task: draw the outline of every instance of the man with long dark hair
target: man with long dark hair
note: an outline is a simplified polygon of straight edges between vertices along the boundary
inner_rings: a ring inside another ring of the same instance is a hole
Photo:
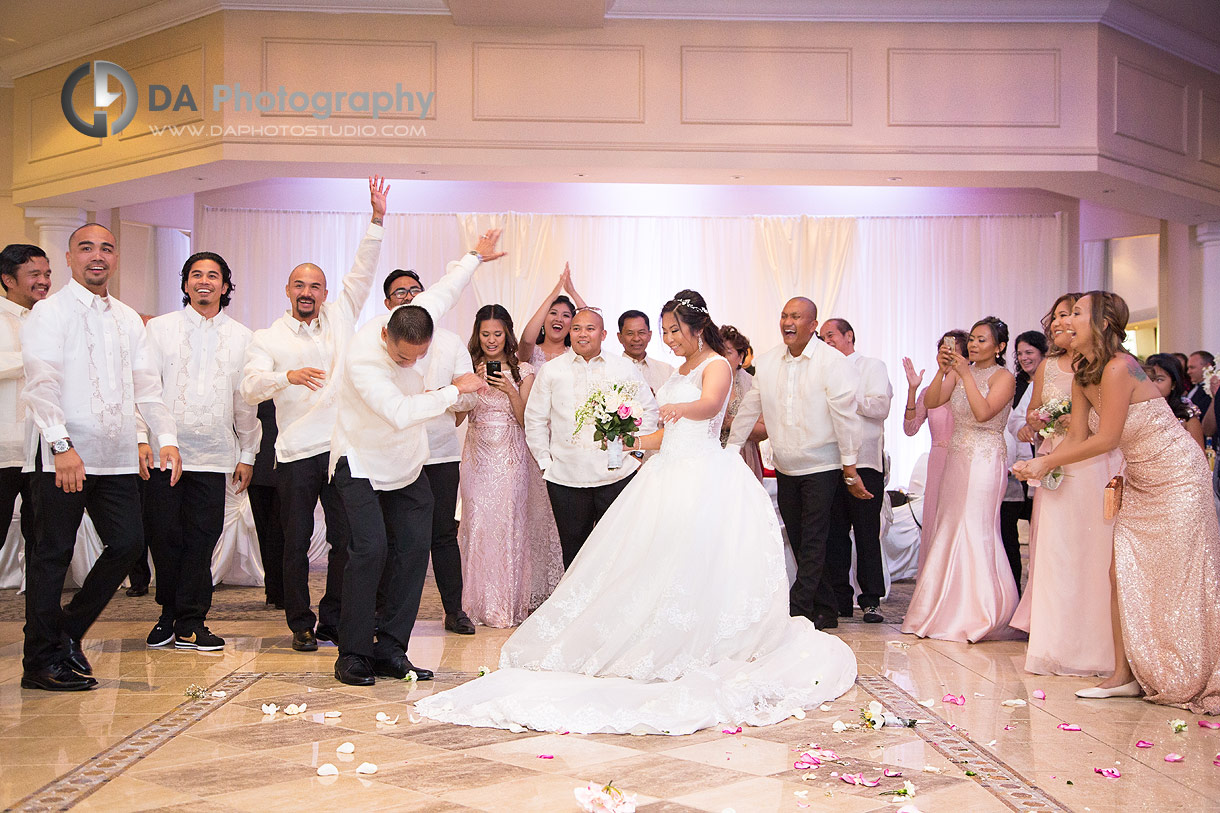
[[[180,272],[184,309],[151,319],[146,327],[150,364],[161,380],[164,403],[175,419],[184,473],[175,486],[166,473],[155,469],[156,456],[144,435],[140,439],[140,475],[148,481],[143,508],[156,574],[156,601],[161,606],[160,617],[146,640],[151,648],[174,644],[176,648],[211,651],[223,648],[224,640],[210,632],[205,622],[212,598],[211,557],[223,530],[227,478],[231,478],[239,494],[249,485],[261,436],[256,407],[245,402],[238,390],[251,331],[223,313],[235,288],[229,266],[221,255],[204,251],[189,256]]]

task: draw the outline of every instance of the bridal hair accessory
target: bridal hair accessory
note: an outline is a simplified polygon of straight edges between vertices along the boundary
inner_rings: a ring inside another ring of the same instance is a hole
[[[688,299],[678,299],[674,302],[688,309],[700,312],[706,315],[710,315],[707,309],[693,303]]]

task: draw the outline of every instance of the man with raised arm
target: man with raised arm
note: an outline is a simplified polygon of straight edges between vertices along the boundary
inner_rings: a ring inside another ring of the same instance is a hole
[[[277,478],[284,527],[283,596],[287,621],[293,634],[292,647],[298,651],[316,651],[319,638],[337,643],[343,570],[346,563],[349,530],[339,493],[329,481],[328,463],[337,410],[335,390],[328,377],[355,331],[357,318],[372,289],[381,246],[389,186],[381,176],[368,179],[373,216],[336,302],[327,302],[327,279],[322,269],[312,263],[302,263],[292,270],[285,290],[292,309],[269,327],[255,332],[247,352],[240,394],[254,406],[270,397],[274,401],[278,432],[276,444]],[[308,551],[313,529],[314,508],[321,498],[330,546],[326,589],[316,617],[312,610],[308,582]]]

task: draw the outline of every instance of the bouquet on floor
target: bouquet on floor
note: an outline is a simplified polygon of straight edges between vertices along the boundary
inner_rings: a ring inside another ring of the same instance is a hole
[[[641,425],[644,408],[638,398],[638,383],[633,381],[609,381],[600,383],[591,389],[584,403],[576,410],[574,435],[579,434],[586,425],[593,424],[593,439],[609,452],[608,469],[621,468],[623,461],[623,447],[635,447],[636,433]]]
[[[1057,397],[1043,404],[1036,412],[1036,416],[1046,424],[1039,432],[1042,437],[1048,438],[1055,434],[1066,431],[1059,423],[1061,418],[1071,413],[1072,404],[1069,398]]]

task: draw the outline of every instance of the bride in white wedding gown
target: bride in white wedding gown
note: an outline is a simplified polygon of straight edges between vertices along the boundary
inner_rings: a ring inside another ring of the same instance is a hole
[[[701,295],[690,290],[678,293],[661,311],[664,340],[686,363],[656,392],[665,429],[644,439],[646,448],[660,448],[603,516],[553,594],[502,646],[499,670],[415,703],[421,714],[435,720],[473,726],[581,733],[685,734],[716,725],[769,725],[843,694],[856,680],[856,659],[847,645],[801,617],[789,617],[788,588],[780,531],[769,497],[738,453],[720,448],[719,436],[732,381],[728,362],[717,352],[722,343]]]

